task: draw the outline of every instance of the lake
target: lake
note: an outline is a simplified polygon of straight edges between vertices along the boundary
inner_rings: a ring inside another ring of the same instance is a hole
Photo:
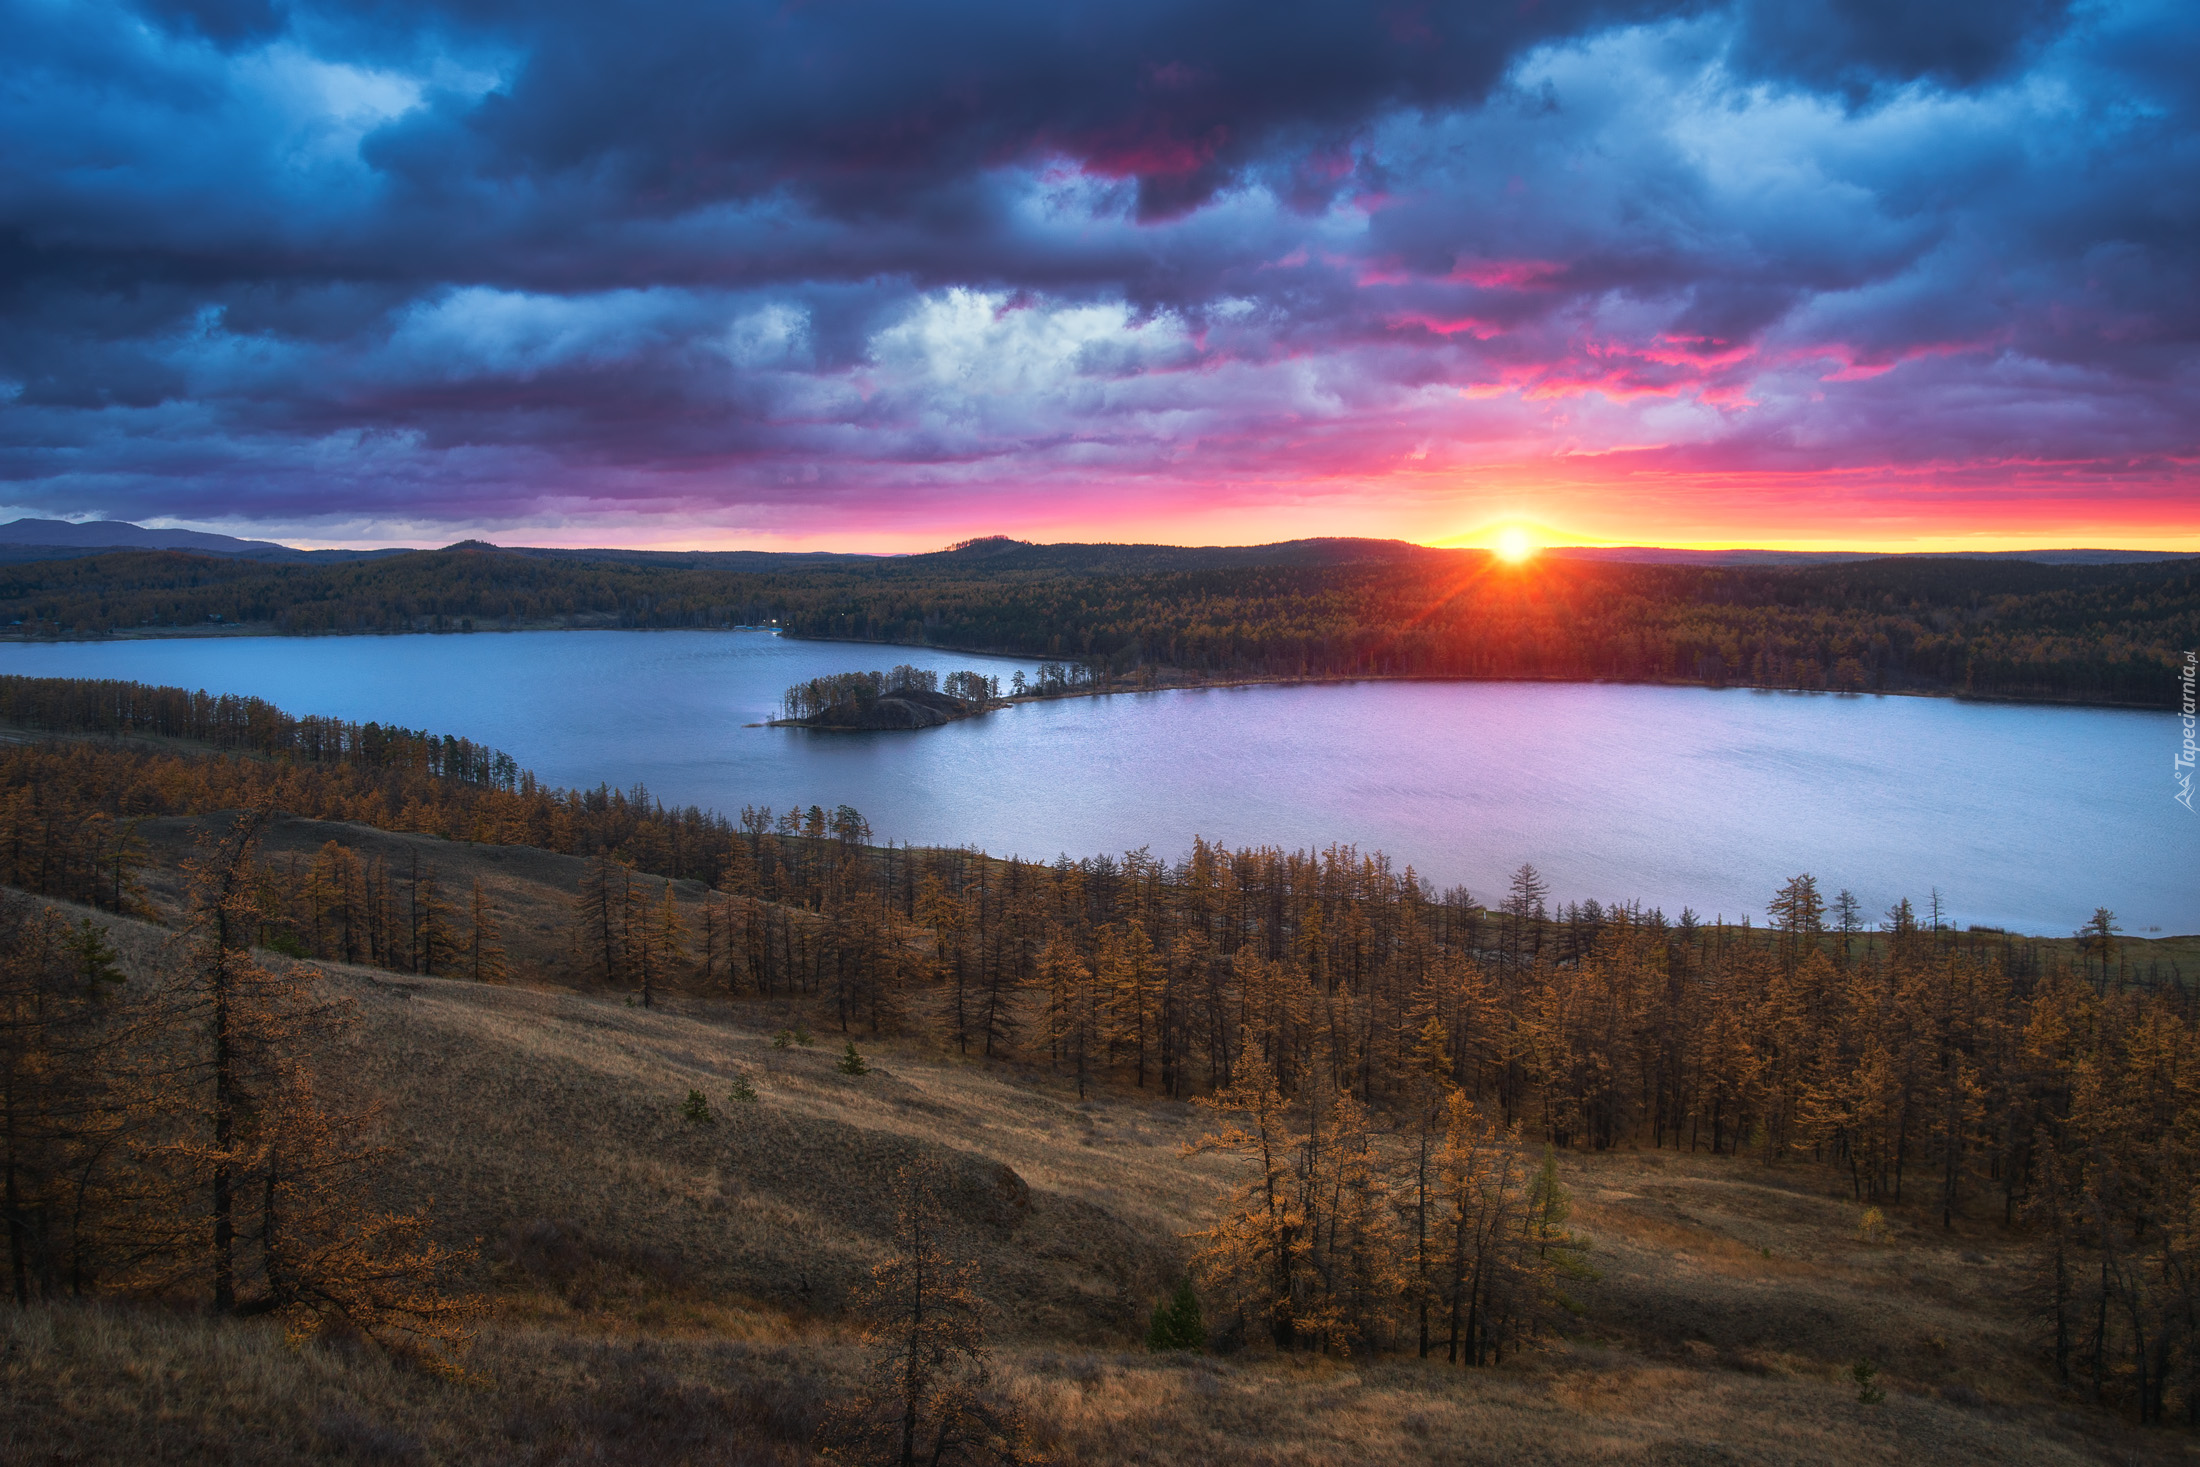
[[[909,663],[1008,675],[1037,662],[897,647],[788,640],[767,632],[600,631],[385,637],[188,639],[0,645],[0,672],[123,678],[258,695],[291,711],[394,722],[493,743],[559,785],[644,784],[661,800],[737,813],[742,804],[853,804],[880,838],[1050,859],[1145,847],[1173,859],[1198,835],[1231,845],[1352,843],[1493,902],[1521,861],[1534,862],[1560,899],[1624,900],[1757,921],[1779,882],[1808,870],[1828,893],[1851,887],[1874,916],[1905,894],[1922,907],[1936,885],[1954,921],[2066,934],[2103,904],[2131,931],[2200,932],[2200,820],[2172,800],[2178,721],[2169,714],[1735,690],[1537,683],[1381,683],[1179,691],[1033,703],[919,733],[838,735],[745,726],[772,715],[787,685],[825,673]]]

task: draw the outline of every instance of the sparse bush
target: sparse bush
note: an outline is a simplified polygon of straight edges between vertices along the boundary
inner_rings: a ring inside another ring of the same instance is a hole
[[[704,1125],[714,1124],[716,1118],[710,1108],[706,1098],[700,1090],[691,1087],[681,1109],[682,1118],[689,1123]]]
[[[789,1049],[792,1042],[792,1036],[790,1031],[783,1029],[776,1034],[772,1041],[772,1049],[783,1051]]]
[[[1875,1207],[1865,1208],[1859,1220],[1856,1236],[1858,1241],[1870,1245],[1878,1245],[1888,1241],[1889,1233],[1883,1212]]]
[[[840,1073],[851,1076],[860,1076],[870,1073],[870,1068],[858,1051],[852,1040],[846,1043],[844,1054],[836,1064],[835,1068]]]
[[[313,955],[304,942],[295,934],[287,930],[278,928],[265,933],[261,945],[267,949],[291,958],[301,960],[310,959]]]
[[[758,1099],[758,1092],[746,1074],[737,1074],[728,1096],[729,1103],[740,1104],[755,1103]]]
[[[102,985],[121,985],[127,980],[104,928],[89,918],[82,918],[59,945],[67,952],[78,979],[87,991],[97,992]]]
[[[1187,1277],[1180,1281],[1171,1297],[1157,1303],[1151,1315],[1147,1344],[1149,1351],[1158,1353],[1172,1351],[1202,1351],[1206,1348],[1207,1334],[1199,1302],[1191,1280]]]
[[[805,1047],[811,1046],[814,1042],[813,1036],[804,1024],[798,1023],[792,1028],[792,1036],[795,1043]]]
[[[1875,1405],[1884,1401],[1885,1395],[1884,1389],[1877,1382],[1878,1369],[1875,1363],[1867,1359],[1859,1359],[1850,1367],[1850,1375],[1857,1388],[1857,1399],[1860,1404]]]

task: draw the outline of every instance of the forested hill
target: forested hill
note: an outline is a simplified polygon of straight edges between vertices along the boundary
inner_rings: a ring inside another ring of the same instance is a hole
[[[112,553],[0,566],[0,623],[21,636],[75,636],[243,625],[289,633],[482,630],[526,626],[681,627],[776,623],[792,634],[1026,654],[1083,663],[1105,678],[1154,675],[1237,677],[1403,676],[1627,680],[1927,692],[2173,707],[2184,650],[2200,646],[2200,561],[2053,566],[2024,560],[1900,557],[1790,567],[1649,564],[1547,556],[1516,568],[1476,551],[1435,550],[1392,541],[1319,540],[1264,547],[1038,546],[993,538],[918,557],[512,550],[476,543],[344,564],[273,564],[168,551]]]

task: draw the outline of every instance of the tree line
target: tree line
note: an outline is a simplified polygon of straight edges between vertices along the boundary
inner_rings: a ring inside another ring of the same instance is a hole
[[[492,547],[469,545],[334,565],[278,564],[176,551],[120,551],[0,567],[0,623],[32,635],[81,635],[152,628],[266,627],[288,634],[388,632],[455,632],[556,624],[662,627],[742,625],[769,621],[781,596],[780,577],[735,575],[670,566],[499,553]]]
[[[1834,1168],[1860,1206],[1902,1204],[1950,1227],[1963,1219],[2022,1230],[2035,1247],[2031,1295],[2044,1355],[2075,1384],[2150,1421],[2200,1417],[2200,1023],[2181,971],[2132,963],[2111,912],[2097,912],[2067,957],[2007,933],[1951,930],[1935,903],[1867,916],[1854,897],[1798,875],[1767,902],[1768,926],[1712,924],[1627,903],[1553,902],[1532,867],[1488,899],[1441,891],[1375,852],[1194,846],[1173,862],[1144,851],[1042,863],[873,843],[858,811],[748,806],[737,820],[659,807],[644,794],[493,787],[418,772],[81,742],[0,748],[10,881],[109,890],[113,845],[133,815],[261,808],[568,851],[589,860],[571,918],[575,976],[651,997],[664,987],[808,1002],[847,1030],[932,1022],[959,1052],[1049,1066],[1069,1084],[1137,1087],[1220,1106],[1217,1149],[1238,1158],[1248,1183],[1202,1248],[1202,1280],[1227,1327],[1299,1349],[1438,1348],[1467,1364],[1494,1358],[1549,1322],[1575,1254],[1535,1152],[1648,1145]],[[306,920],[294,881],[285,922]]]
[[[889,558],[787,556],[581,558],[463,546],[335,565],[279,565],[166,552],[130,552],[0,567],[0,619],[25,635],[91,635],[146,627],[269,626],[284,632],[458,630],[550,624],[691,627],[774,623],[792,634],[1050,657],[1107,686],[1154,667],[1213,677],[1361,676],[1600,679],[1860,691],[1918,691],[2171,707],[2180,651],[2200,641],[2200,573],[2190,559],[2096,567],[1912,556],[1808,567],[1667,566],[1546,557],[1511,568],[1478,551],[1440,551],[1380,542],[1330,542],[1321,555],[1290,545],[1235,552],[1168,551],[1155,547],[1022,547],[1012,554],[983,541],[932,555]]]
[[[886,671],[863,671],[825,675],[790,686],[781,698],[782,717],[791,720],[807,719],[844,704],[864,705],[883,697],[906,693],[939,694],[968,703],[984,703],[999,699],[1001,692],[1000,680],[972,670],[953,671],[943,678],[936,670],[901,664]],[[1016,673],[1020,689],[1022,673]]]
[[[340,763],[363,769],[408,769],[436,778],[507,789],[518,787],[520,770],[510,755],[463,738],[323,717],[290,715],[259,698],[113,680],[47,678],[0,675],[0,721],[53,732],[146,736],[177,739],[264,756],[315,763]]]

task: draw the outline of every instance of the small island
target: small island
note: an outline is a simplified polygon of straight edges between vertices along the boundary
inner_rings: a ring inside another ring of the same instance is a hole
[[[959,671],[942,678],[937,672],[904,664],[885,672],[855,672],[814,679],[788,688],[782,699],[783,717],[771,721],[773,726],[789,726],[831,731],[896,731],[934,727],[1004,705],[998,680],[973,671]]]

